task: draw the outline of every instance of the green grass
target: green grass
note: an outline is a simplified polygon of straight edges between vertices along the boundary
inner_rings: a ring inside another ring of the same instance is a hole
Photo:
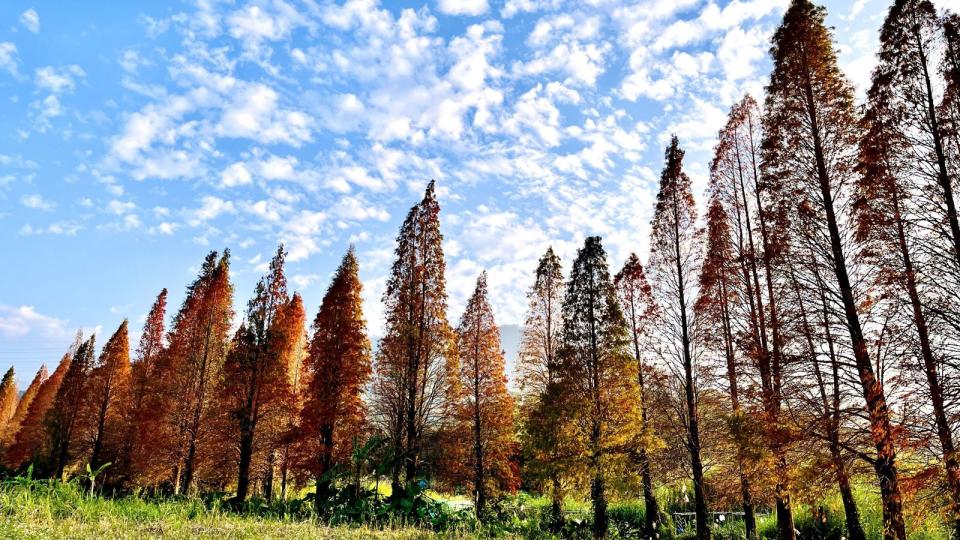
[[[216,504],[209,504],[197,499],[153,500],[132,496],[113,499],[85,496],[76,485],[35,481],[31,483],[7,484],[0,486],[0,538],[25,539],[46,538],[94,539],[98,540],[155,537],[178,539],[198,538],[222,540],[256,538],[293,540],[310,538],[349,539],[375,538],[392,540],[430,538],[470,538],[478,535],[464,528],[454,528],[438,533],[398,523],[388,523],[378,529],[365,526],[324,526],[302,515],[266,516],[234,513]]]
[[[292,540],[303,538],[346,539],[495,538],[557,538],[544,530],[550,502],[548,498],[523,494],[506,498],[495,504],[495,515],[488,524],[480,525],[465,512],[458,514],[439,532],[389,518],[374,525],[325,525],[316,520],[311,506],[303,501],[267,504],[253,502],[243,513],[228,509],[214,495],[203,499],[154,499],[136,495],[114,498],[90,497],[75,483],[14,479],[0,484],[0,538],[30,538],[111,539],[160,537],[174,539],[198,538],[219,540],[257,538]],[[830,496],[814,506],[797,504],[794,511],[796,526],[802,538],[839,540],[845,536],[842,504],[838,496]],[[618,538],[638,538],[644,519],[643,501],[625,500],[610,502],[611,537]],[[558,537],[571,538],[589,538],[590,502],[569,498],[564,502],[569,527]],[[868,489],[858,489],[856,493],[861,513],[861,521],[869,539],[880,539],[881,519],[877,493]],[[919,517],[908,518],[910,540],[948,540],[950,532],[935,512]],[[735,540],[744,538],[743,522],[730,520],[712,529],[715,540]],[[758,515],[758,528],[762,539],[776,538],[776,518],[769,513]],[[433,498],[461,503],[465,497],[430,493]],[[670,520],[661,530],[661,539],[673,538]]]

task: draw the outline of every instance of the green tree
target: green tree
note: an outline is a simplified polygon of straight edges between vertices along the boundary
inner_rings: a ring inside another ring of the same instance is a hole
[[[588,237],[573,263],[562,310],[563,322],[559,354],[560,382],[572,416],[569,420],[591,478],[591,497],[593,509],[593,534],[597,539],[608,535],[609,521],[607,513],[607,480],[612,458],[621,453],[639,435],[642,423],[639,410],[636,365],[629,352],[629,334],[610,275],[606,255],[599,237]]]

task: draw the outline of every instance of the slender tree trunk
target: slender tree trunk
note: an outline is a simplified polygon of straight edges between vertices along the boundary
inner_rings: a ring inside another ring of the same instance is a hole
[[[688,416],[688,448],[691,458],[694,489],[696,526],[696,540],[709,540],[711,536],[705,492],[697,407],[694,389],[693,363],[691,349],[685,292],[685,282],[681,259],[678,207],[679,201],[673,200],[674,220],[674,255],[676,262],[678,299],[681,329],[682,360],[684,371],[684,381],[685,399]]]
[[[90,460],[90,465],[91,469],[96,470],[101,465],[100,460],[100,456],[103,446],[103,439],[105,431],[106,415],[108,407],[108,402],[109,398],[105,398],[102,402],[98,412],[98,417],[97,428]]]
[[[927,55],[921,41],[918,27],[914,32],[917,42],[918,51],[925,87],[925,98],[930,131],[934,146],[934,152],[937,162],[937,181],[942,191],[947,213],[954,253],[954,261],[960,266],[960,228],[951,180],[947,171],[946,158],[943,146],[942,135],[933,98],[933,92],[931,78],[929,72]]]
[[[960,539],[960,465],[958,461],[951,428],[946,415],[941,381],[930,341],[929,330],[917,287],[916,276],[911,255],[907,244],[904,223],[901,215],[899,193],[894,193],[893,201],[898,243],[904,266],[904,280],[910,301],[914,323],[917,330],[923,368],[927,382],[939,440],[943,454],[947,481],[952,496],[952,506],[951,510],[954,530],[954,537]]]
[[[832,381],[832,405],[828,404],[818,363],[814,363],[817,367],[817,377],[820,384],[826,417],[830,450],[834,465],[838,487],[844,507],[846,527],[851,540],[866,540],[866,536],[862,527],[858,507],[852,493],[847,466],[841,452],[840,439],[840,409],[841,405],[840,368],[834,345],[834,341],[829,321],[830,314],[824,289],[821,285],[820,294],[823,311],[823,321],[831,367]]]
[[[276,465],[276,454],[274,451],[270,451],[267,456],[266,471],[265,471],[263,488],[264,496],[268,501],[272,501],[274,497],[275,469]]]
[[[823,286],[819,287],[823,310],[823,324],[831,362],[833,378],[833,404],[827,394],[826,385],[814,343],[813,331],[807,315],[805,304],[796,277],[791,273],[794,290],[796,294],[803,334],[807,344],[821,401],[822,414],[820,419],[823,424],[831,455],[831,462],[833,466],[845,513],[845,524],[850,540],[866,540],[861,524],[858,509],[850,487],[846,464],[842,456],[839,438],[839,427],[840,423],[839,410],[840,405],[839,366],[836,359],[829,323],[829,313]]]
[[[591,498],[593,509],[593,536],[597,539],[606,538],[608,534],[609,524],[605,491],[605,482],[601,464],[602,455],[599,449],[599,440],[600,438],[599,427],[595,426],[591,435],[594,451],[591,459],[594,476],[591,482]]]
[[[651,538],[655,536],[660,518],[660,509],[654,491],[649,456],[647,451],[645,438],[639,447],[638,459],[644,498],[645,512],[645,534]],[[634,349],[634,355],[638,365],[638,386],[640,401],[641,420],[644,432],[650,432],[646,394],[644,368],[640,348],[640,340],[639,331],[636,325],[637,318],[635,301],[629,307],[630,311],[631,327]]]
[[[315,505],[319,512],[323,504],[332,494],[332,479],[330,474],[333,466],[332,460],[333,452],[333,426],[327,424],[320,427],[320,450],[318,474],[316,480],[316,486]]]
[[[478,317],[474,334],[474,356],[473,360],[474,374],[474,443],[475,474],[474,481],[476,513],[477,517],[482,519],[485,515],[486,499],[484,463],[484,451],[482,437],[480,394],[479,351],[480,328]]]
[[[178,491],[188,495],[192,486],[194,472],[194,462],[196,454],[196,439],[191,437],[189,444],[182,475],[182,480],[178,488]]]
[[[865,340],[855,299],[846,265],[846,261],[836,216],[834,212],[832,186],[827,169],[811,82],[809,78],[809,68],[804,65],[807,78],[804,85],[807,113],[810,122],[817,172],[830,239],[833,268],[837,281],[853,349],[854,357],[867,406],[871,427],[871,433],[877,452],[877,457],[874,466],[880,485],[884,519],[884,540],[907,540],[902,511],[902,502],[896,465],[896,452],[886,399],[882,383],[876,378]]]
[[[736,363],[734,353],[732,329],[727,300],[727,291],[725,281],[720,282],[721,289],[720,298],[725,354],[727,366],[727,374],[730,387],[730,395],[733,415],[739,419],[742,415],[739,399],[739,390],[736,372]],[[754,539],[756,535],[756,519],[749,479],[747,474],[744,456],[745,450],[741,433],[734,433],[737,439],[737,462],[740,479],[742,507],[744,513],[745,535],[747,539]]]
[[[248,427],[248,422],[244,422],[241,431],[239,451],[238,481],[237,485],[236,502],[241,503],[246,500],[249,492],[250,477],[249,473],[252,460],[253,448],[253,435],[252,430]]]
[[[784,435],[780,425],[782,352],[779,319],[773,285],[771,250],[760,193],[756,185],[759,179],[753,135],[752,116],[747,116],[750,146],[749,157],[754,179],[753,193],[758,213],[758,220],[761,238],[762,257],[767,291],[767,305],[771,332],[770,341],[766,339],[766,320],[757,265],[757,257],[752,228],[746,186],[741,171],[739,175],[740,190],[744,205],[745,221],[750,251],[749,262],[757,297],[756,302],[759,313],[759,321],[762,326],[757,333],[761,339],[761,356],[760,360],[763,401],[769,424],[767,435],[768,443],[775,457],[776,471],[775,500],[779,540],[796,540],[796,532],[792,510],[789,483],[789,470],[786,457]],[[735,145],[739,171],[744,170],[740,157],[739,145]]]

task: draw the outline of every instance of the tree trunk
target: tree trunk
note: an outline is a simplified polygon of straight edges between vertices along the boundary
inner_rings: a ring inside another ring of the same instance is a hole
[[[904,280],[910,301],[913,319],[917,330],[923,368],[926,378],[937,429],[938,438],[942,449],[947,481],[952,500],[951,511],[955,538],[960,539],[960,464],[957,459],[951,428],[945,411],[943,391],[937,365],[930,342],[929,331],[919,294],[912,259],[906,240],[906,234],[900,208],[899,192],[893,193],[894,217],[897,227],[897,236],[904,267]]]
[[[253,440],[252,431],[245,425],[242,427],[239,447],[239,457],[238,476],[237,491],[235,499],[237,503],[241,503],[246,500],[249,492],[250,476],[250,467],[252,462],[253,446]]]
[[[886,399],[882,383],[876,378],[867,348],[848,272],[839,229],[833,205],[832,185],[827,170],[812,88],[807,67],[805,87],[807,113],[810,123],[818,178],[830,240],[834,271],[839,289],[856,365],[867,406],[871,427],[871,433],[877,452],[877,457],[874,466],[880,486],[884,520],[884,540],[907,540],[902,512],[902,503],[896,466],[896,453]]]
[[[332,478],[331,478],[333,447],[333,427],[328,424],[320,427],[320,447],[319,466],[316,484],[315,504],[318,512],[321,508],[322,503],[328,499],[332,493]]]
[[[593,525],[592,527],[594,539],[599,539],[606,538],[608,534],[609,522],[605,492],[605,483],[600,462],[600,455],[595,452],[592,459],[593,463],[594,476],[591,483],[591,498],[593,509]],[[599,439],[599,433],[595,433],[595,437]]]

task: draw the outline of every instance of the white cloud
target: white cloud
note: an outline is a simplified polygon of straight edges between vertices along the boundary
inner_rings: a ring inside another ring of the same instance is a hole
[[[116,215],[123,215],[132,212],[137,206],[132,202],[127,201],[111,200],[108,204],[106,208],[107,211]]]
[[[226,213],[234,213],[236,210],[233,203],[210,195],[201,197],[201,207],[188,212],[188,224],[193,227],[197,227]]]
[[[19,61],[17,55],[17,49],[14,43],[8,42],[0,42],[0,70],[3,70],[15,77],[19,76],[18,66]]]
[[[51,66],[42,67],[37,69],[35,73],[35,81],[38,88],[47,90],[54,94],[59,94],[69,91],[73,91],[76,85],[75,78],[81,78],[85,77],[85,72],[79,65],[70,65],[64,67],[58,68]]]
[[[303,260],[320,251],[322,246],[326,241],[320,238],[326,226],[328,217],[325,212],[302,210],[286,219],[280,238],[288,252],[287,261],[294,262]]]
[[[39,15],[35,9],[31,8],[25,11],[20,15],[19,20],[21,25],[32,33],[37,34],[40,29],[40,19]]]
[[[278,104],[279,96],[275,90],[262,83],[253,83],[240,91],[224,109],[217,131],[220,136],[255,139],[265,144],[282,142],[296,146],[311,139],[311,118],[301,111],[279,109]]]
[[[52,223],[46,226],[35,226],[28,224],[23,226],[20,230],[20,234],[24,236],[31,236],[47,234],[71,236],[75,236],[84,227],[78,223],[71,221],[61,221]]]
[[[322,277],[317,274],[297,274],[292,276],[291,276],[290,280],[295,286],[298,290],[303,290],[307,288],[312,284],[318,281]]]
[[[56,207],[56,203],[47,200],[38,194],[33,194],[31,195],[24,195],[21,199],[21,204],[28,208],[46,211],[52,210]]]
[[[13,339],[32,335],[38,338],[61,339],[72,335],[66,328],[67,320],[57,318],[42,314],[33,306],[24,305],[14,306],[0,304],[0,333],[4,338]]]
[[[173,235],[179,226],[175,223],[169,222],[162,222],[154,226],[149,228],[148,231],[151,234],[168,235]]]
[[[337,216],[344,219],[356,221],[372,220],[386,221],[390,218],[389,214],[385,209],[369,203],[361,198],[348,196],[338,200],[334,207]]]
[[[227,167],[221,174],[221,187],[232,187],[249,184],[251,183],[252,179],[251,175],[244,163],[238,162]]]
[[[489,8],[487,0],[439,0],[439,10],[443,13],[450,15],[467,15],[478,16],[487,12]]]

